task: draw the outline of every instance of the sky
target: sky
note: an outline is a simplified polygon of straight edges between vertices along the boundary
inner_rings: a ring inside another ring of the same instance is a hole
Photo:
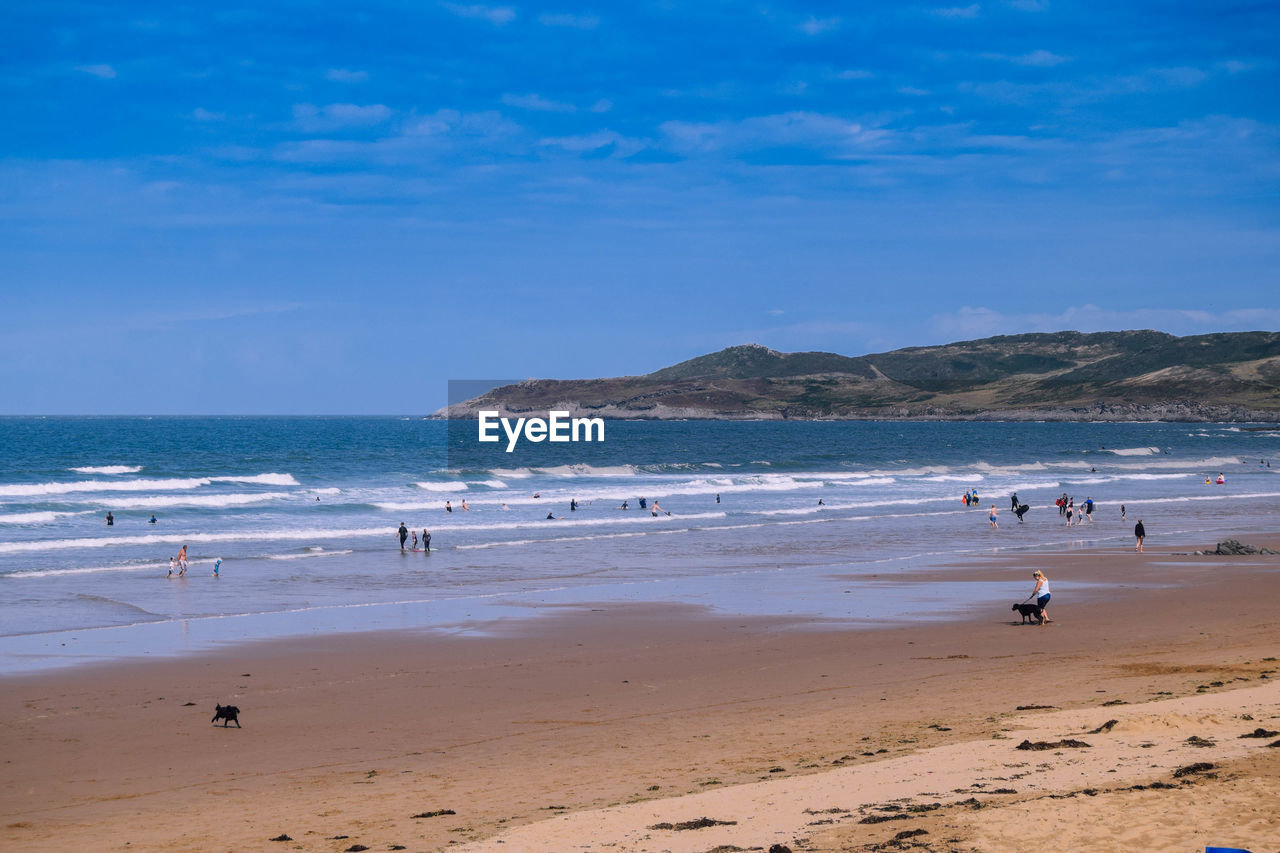
[[[968,3],[627,2],[606,4],[421,2],[199,4],[71,1],[2,4],[0,30],[0,414],[424,414],[445,404],[447,381],[495,376],[570,378],[639,374],[741,342],[852,355],[1020,332],[1154,328],[1181,335],[1280,327],[1280,6],[1267,2],[996,0]]]

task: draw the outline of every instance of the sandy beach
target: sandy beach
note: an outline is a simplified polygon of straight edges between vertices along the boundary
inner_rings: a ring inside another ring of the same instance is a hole
[[[1102,594],[1054,595],[1051,626],[1020,626],[1007,606],[958,621],[853,631],[778,619],[718,618],[692,606],[595,605],[529,620],[488,625],[484,637],[402,632],[320,637],[241,646],[187,658],[106,665],[6,678],[0,685],[2,845],[22,850],[577,850],[696,851],[790,847],[795,850],[950,850],[1071,849],[1092,841],[1114,850],[1191,850],[1214,844],[1272,851],[1280,847],[1280,819],[1269,805],[1280,795],[1280,735],[1241,736],[1280,729],[1280,636],[1273,603],[1280,591],[1280,557],[1191,557],[1189,548],[1148,547],[989,558],[935,572],[948,577],[1008,581],[1010,603],[1028,595],[1035,567],[1059,582],[1116,584]],[[218,702],[239,706],[243,729],[209,724]],[[1015,749],[1023,741],[1089,743],[1035,751]],[[675,826],[705,817],[722,823],[685,831]]]

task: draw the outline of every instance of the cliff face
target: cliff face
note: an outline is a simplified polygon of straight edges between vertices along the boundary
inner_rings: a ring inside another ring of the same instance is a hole
[[[728,348],[640,376],[585,380],[530,380],[506,386],[438,413],[448,417],[471,417],[480,408],[518,415],[563,408],[576,415],[607,418],[1061,420],[1117,420],[1236,421],[1273,420],[1280,416],[1280,332],[1248,332],[1179,337],[1152,330],[1085,334],[1073,332],[1004,336],[855,357],[820,352],[782,353],[754,344]]]

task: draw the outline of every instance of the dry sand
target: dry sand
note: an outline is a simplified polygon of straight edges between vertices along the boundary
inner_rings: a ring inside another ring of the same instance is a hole
[[[950,569],[945,576],[1009,580],[1011,602],[1030,592],[1030,571],[1040,566],[1054,582],[1125,579],[1107,598],[1054,594],[1053,626],[1016,627],[1007,608],[959,622],[865,631],[708,616],[695,608],[599,605],[510,626],[489,637],[447,637],[425,632],[330,637],[238,647],[187,659],[113,665],[0,680],[0,742],[5,770],[0,786],[0,845],[21,850],[256,850],[441,849],[548,850],[709,850],[723,844],[764,849],[777,842],[808,850],[870,849],[905,831],[925,830],[887,849],[990,850],[1083,848],[1093,839],[1109,850],[1195,850],[1209,843],[1278,850],[1276,738],[1240,739],[1255,727],[1280,730],[1280,631],[1272,614],[1280,585],[1280,558],[1177,557],[1148,551],[1143,557],[1122,551],[1019,556]],[[1013,749],[1023,740],[1081,739],[1091,747],[1028,753]],[[210,726],[215,701],[241,707],[243,730]],[[647,829],[705,816],[738,824],[683,831]],[[861,818],[936,802],[943,806],[886,822],[859,824]],[[1173,779],[1172,770],[1196,762],[1214,763],[1214,770]],[[1108,733],[1082,734],[1110,719],[1119,721]],[[1200,748],[1184,742],[1193,735],[1213,742]]]

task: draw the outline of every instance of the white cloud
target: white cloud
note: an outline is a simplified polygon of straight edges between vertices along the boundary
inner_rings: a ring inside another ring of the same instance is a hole
[[[960,18],[971,19],[977,17],[980,10],[980,5],[975,3],[964,7],[952,7],[936,8],[929,10],[932,14],[946,18]]]
[[[208,122],[225,120],[226,113],[210,111],[198,106],[193,112],[192,115],[197,121]]]
[[[834,75],[836,79],[845,80],[854,80],[869,79],[874,76],[870,71],[862,69],[846,69],[838,72]]]
[[[789,112],[780,114],[754,117],[738,121],[712,122],[667,121],[659,127],[673,148],[685,153],[756,149],[774,146],[796,146],[828,151],[837,156],[862,152],[882,144],[889,132],[837,117],[811,112]]]
[[[327,71],[325,76],[330,81],[351,83],[367,81],[369,76],[367,72],[362,70],[353,70],[338,68],[332,68]]]
[[[801,23],[798,28],[807,35],[814,36],[836,29],[842,24],[842,19],[838,17],[824,18],[820,19],[810,15],[806,20]]]
[[[548,99],[534,93],[523,95],[517,95],[506,93],[501,96],[501,102],[506,105],[529,110],[548,112],[576,112],[576,107],[569,104]]]
[[[1070,57],[1060,55],[1041,49],[1026,54],[1014,55],[995,53],[984,53],[980,55],[986,59],[1011,62],[1019,65],[1039,67],[1051,67],[1070,61]]]
[[[973,339],[995,335],[1034,332],[1079,331],[1083,332],[1112,331],[1130,329],[1156,329],[1179,335],[1280,328],[1280,310],[1265,308],[1246,308],[1215,312],[1193,309],[1143,309],[1125,310],[1107,309],[1091,304],[1069,307],[1057,314],[1039,313],[1007,314],[985,307],[963,307],[955,312],[933,315],[930,322],[936,332],[949,340]]]
[[[541,139],[540,144],[547,147],[556,147],[575,153],[599,152],[604,149],[611,148],[607,153],[613,156],[628,156],[644,148],[644,144],[636,140],[626,138],[611,130],[603,130],[594,133],[574,136]]]
[[[117,72],[110,64],[95,64],[94,65],[76,66],[75,70],[103,79],[113,79],[117,77]]]
[[[340,103],[329,104],[320,107],[307,103],[293,105],[293,115],[298,127],[305,132],[322,132],[346,128],[367,127],[387,121],[392,115],[391,109],[383,104],[363,105]]]
[[[596,29],[600,22],[599,16],[589,14],[585,15],[577,15],[569,13],[544,13],[539,16],[539,22],[546,26],[572,28],[584,30]]]
[[[932,93],[928,90],[910,86],[904,86],[897,89],[898,93],[910,96],[926,96]]]
[[[1049,0],[1008,0],[1008,5],[1019,10],[1027,12],[1041,12],[1046,11],[1049,7]]]
[[[463,4],[448,2],[441,2],[440,6],[453,14],[464,18],[485,20],[496,26],[505,25],[516,18],[516,12],[514,8],[509,6],[490,6],[478,4]]]
[[[590,108],[591,112],[600,113],[609,112],[613,107],[612,101],[605,99],[599,99]]]

